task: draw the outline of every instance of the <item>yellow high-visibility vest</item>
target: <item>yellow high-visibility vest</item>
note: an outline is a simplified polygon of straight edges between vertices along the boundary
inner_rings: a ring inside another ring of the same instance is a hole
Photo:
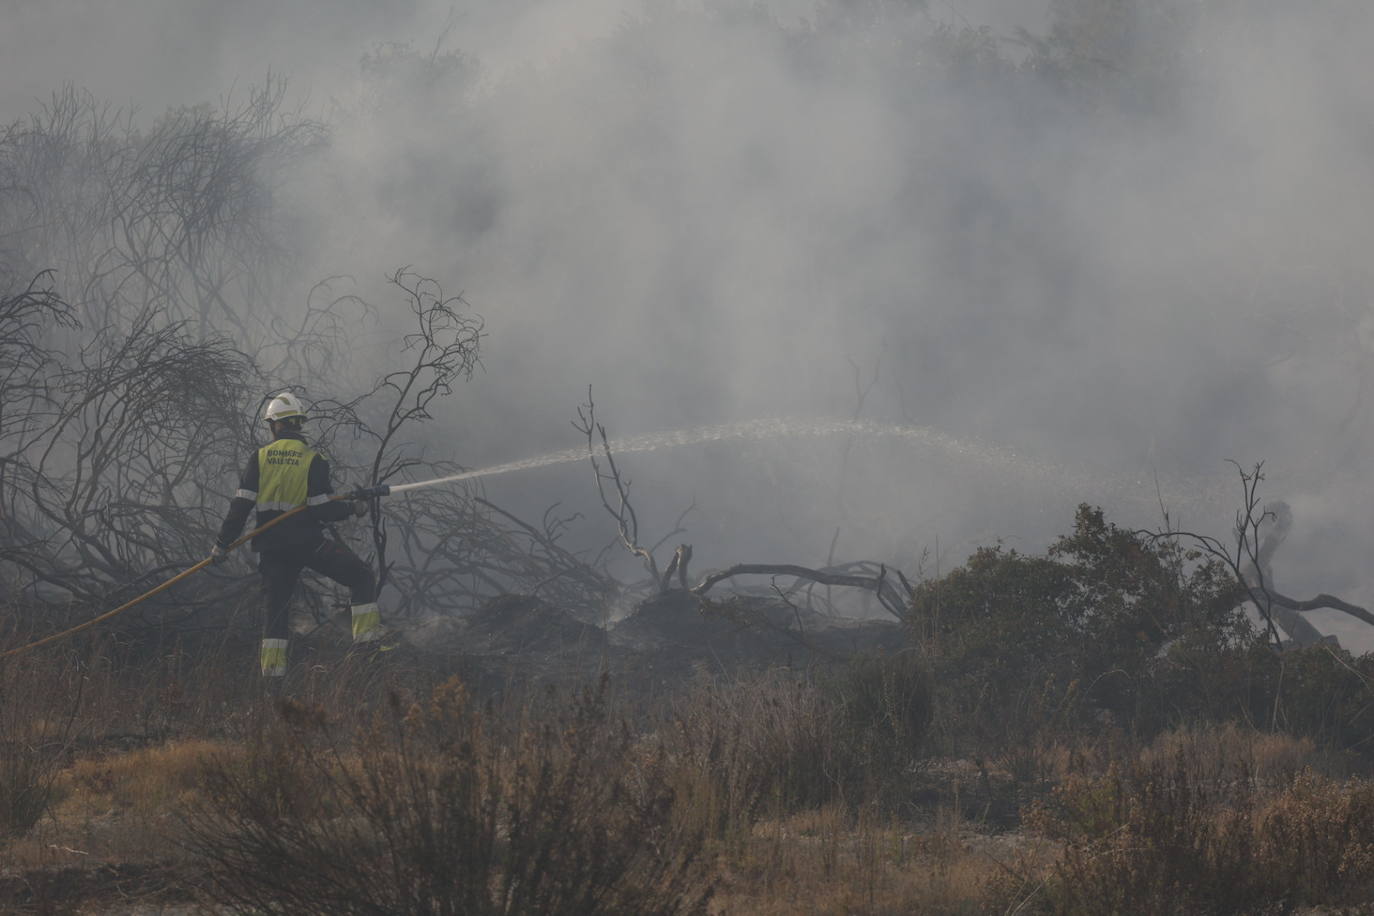
[[[328,502],[329,494],[310,497],[308,491],[310,466],[317,453],[302,441],[290,438],[281,438],[258,450],[258,466],[259,476],[256,500],[258,512],[288,511],[302,505]]]

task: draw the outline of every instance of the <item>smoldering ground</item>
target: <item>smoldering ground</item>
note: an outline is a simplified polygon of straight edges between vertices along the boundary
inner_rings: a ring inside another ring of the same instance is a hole
[[[287,79],[292,105],[328,126],[327,140],[270,181],[289,256],[269,300],[237,303],[242,309],[296,311],[320,277],[347,274],[379,313],[356,328],[345,375],[320,380],[319,388],[361,387],[398,347],[399,324],[380,278],[409,263],[463,294],[487,320],[483,372],[445,401],[427,449],[472,467],[578,445],[568,421],[590,383],[614,436],[763,419],[851,418],[938,431],[965,451],[885,436],[788,437],[666,449],[626,457],[646,529],[667,532],[682,509],[700,565],[746,560],[823,563],[829,551],[912,564],[939,540],[945,569],[978,541],[1036,550],[1068,527],[1076,501],[1102,503],[1126,526],[1159,524],[1157,492],[1180,523],[1223,536],[1231,521],[1228,459],[1266,462],[1265,494],[1291,503],[1295,524],[1274,571],[1289,593],[1332,591],[1368,605],[1374,592],[1364,561],[1374,528],[1364,471],[1369,450],[1371,137],[1374,105],[1365,89],[1374,13],[1348,3],[1051,0],[1047,5],[851,2],[762,5],[627,3],[172,4],[147,1],[105,10],[78,3],[11,3],[0,45],[5,118],[25,117],[66,80],[152,120],[169,105],[220,104],[271,73]],[[561,468],[488,482],[493,499],[530,512],[557,501],[586,510],[585,539],[606,539],[584,469]]]

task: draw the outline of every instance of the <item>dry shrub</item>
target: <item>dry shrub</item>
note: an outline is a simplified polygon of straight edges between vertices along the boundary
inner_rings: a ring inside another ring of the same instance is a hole
[[[1031,826],[1063,839],[1096,839],[1120,828],[1128,821],[1130,805],[1146,783],[1189,794],[1193,800],[1216,806],[1235,801],[1247,805],[1257,794],[1285,788],[1308,768],[1336,769],[1333,759],[1319,751],[1310,739],[1259,732],[1228,724],[1211,728],[1186,727],[1162,734],[1145,747],[1135,750],[1108,742],[1095,746],[1093,754],[1074,753],[1059,775],[1059,784],[1051,794],[1051,805],[1032,805]]]
[[[1211,727],[1185,727],[1160,735],[1140,753],[1140,764],[1156,770],[1168,765],[1186,768],[1189,781],[1196,784],[1231,785],[1242,791],[1285,787],[1293,782],[1302,771],[1311,768],[1325,769],[1336,765],[1329,755],[1319,752],[1312,739],[1270,732],[1259,732],[1229,723]]]
[[[661,732],[676,766],[681,815],[712,836],[737,849],[760,817],[777,817],[840,800],[851,809],[886,797],[893,786],[910,793],[910,770],[930,722],[930,694],[927,674],[914,652],[888,656],[859,657],[840,670],[815,680],[797,671],[777,669],[740,674],[731,680],[700,678],[672,705],[669,722]]]
[[[638,746],[631,733],[607,714],[603,687],[568,702],[545,701],[539,710],[525,709],[514,723],[474,707],[462,685],[449,681],[423,703],[409,703],[394,693],[388,706],[357,730],[342,729],[317,709],[285,703],[281,723],[263,732],[248,766],[227,765],[211,768],[205,799],[188,821],[194,848],[211,868],[216,901],[255,912],[314,914],[401,912],[414,914],[579,913],[675,913],[700,911],[710,893],[699,861],[700,837],[673,828],[674,795],[668,786],[663,754]]]
[[[0,833],[12,837],[27,834],[45,813],[58,794],[57,778],[78,736],[86,680],[79,663],[69,655],[45,656],[30,654],[0,659]]]
[[[1374,783],[1365,780],[1337,781],[1308,770],[1300,774],[1285,791],[1261,807],[1256,816],[1256,861],[1263,870],[1268,885],[1296,902],[1337,905],[1367,902],[1374,893]]]
[[[684,798],[683,812],[713,836],[736,844],[761,816],[775,817],[841,799],[852,809],[869,802],[911,793],[911,768],[929,728],[931,713],[929,677],[916,652],[904,652],[889,656],[858,656],[841,669],[815,680],[797,671],[777,669],[742,674],[731,680],[700,678],[673,706],[668,727],[663,730],[679,772],[679,790]]]
[[[148,645],[135,638],[128,644],[109,650],[110,677],[118,683],[116,694],[103,699],[109,709],[105,710],[111,728],[157,741],[190,734],[223,734],[226,712],[249,705],[259,678],[257,671],[257,639],[244,639],[243,630],[232,625],[224,631],[177,635],[157,645]]]
[[[745,675],[729,682],[701,678],[674,704],[664,736],[675,770],[676,785],[682,801],[679,815],[713,836],[735,842],[742,840],[759,817],[823,803],[835,795],[836,716],[834,706],[820,691],[793,672],[774,670]]]
[[[929,672],[919,653],[913,650],[905,650],[892,655],[858,656],[851,661],[838,687],[843,745],[858,752],[871,782],[873,775],[905,770],[923,746],[932,721],[933,703]]]
[[[1044,887],[1045,911],[1057,913],[1154,913],[1255,912],[1264,898],[1256,896],[1251,874],[1255,865],[1248,807],[1243,804],[1217,805],[1209,787],[1189,783],[1183,769],[1173,771],[1143,770],[1123,774],[1115,770],[1099,780],[1085,779],[1067,784],[1063,789],[1074,824],[1083,833],[1074,833]]]
[[[1374,785],[1363,781],[1343,782],[1305,768],[1316,756],[1309,742],[1224,728],[1213,730],[1183,730],[1162,737],[1133,760],[1115,762],[1104,774],[1074,773],[1056,790],[1052,804],[1039,806],[1026,817],[1029,827],[1066,841],[1064,851],[1037,892],[1022,903],[1022,912],[1075,913],[1245,913],[1288,912],[1293,906],[1339,904],[1365,899],[1374,887]]]

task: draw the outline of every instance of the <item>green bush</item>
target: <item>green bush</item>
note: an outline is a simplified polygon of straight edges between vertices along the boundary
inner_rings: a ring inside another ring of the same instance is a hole
[[[1374,762],[1374,702],[1374,656],[1355,657],[1336,647],[1321,645],[1277,653],[1263,643],[1227,646],[1205,645],[1200,647],[1182,641],[1169,649],[1153,668],[1145,688],[1147,712],[1140,717],[1140,731],[1150,733],[1177,722],[1241,722],[1297,737],[1310,738],[1322,748]]]
[[[1099,509],[1080,506],[1073,533],[1058,540],[1044,556],[1029,556],[997,546],[979,549],[962,567],[918,586],[912,598],[911,635],[930,665],[935,691],[936,733],[946,752],[1000,755],[1027,740],[1027,730],[1053,729],[1066,737],[1082,729],[1100,730],[1103,720],[1129,731],[1151,733],[1178,721],[1152,685],[1162,652],[1172,644],[1186,642],[1198,652],[1215,654],[1251,644],[1253,636],[1238,609],[1238,587],[1219,565],[1184,551],[1175,540],[1152,538],[1108,523]]]

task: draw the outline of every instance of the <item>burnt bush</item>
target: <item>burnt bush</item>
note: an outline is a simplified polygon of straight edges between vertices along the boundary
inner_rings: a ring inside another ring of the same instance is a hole
[[[678,828],[677,797],[669,785],[666,754],[641,742],[608,712],[604,690],[590,690],[567,702],[543,701],[512,716],[476,707],[461,684],[451,680],[420,703],[393,694],[383,710],[350,731],[319,710],[289,702],[253,747],[247,765],[230,760],[210,769],[205,800],[189,818],[193,845],[214,878],[209,894],[218,902],[256,912],[339,914],[393,912],[422,914],[539,913],[685,913],[702,911],[711,889],[702,872],[700,834]]]
[[[839,744],[849,762],[850,781],[856,781],[875,791],[901,783],[912,762],[922,753],[929,734],[933,712],[932,684],[925,661],[916,650],[906,650],[890,655],[864,655],[853,658],[834,681],[829,691],[838,703]]]
[[[0,835],[11,837],[26,835],[48,811],[58,795],[57,778],[68,761],[82,724],[79,718],[86,680],[80,664],[72,657],[65,656],[56,660],[46,659],[40,664],[29,658],[0,658]]]

